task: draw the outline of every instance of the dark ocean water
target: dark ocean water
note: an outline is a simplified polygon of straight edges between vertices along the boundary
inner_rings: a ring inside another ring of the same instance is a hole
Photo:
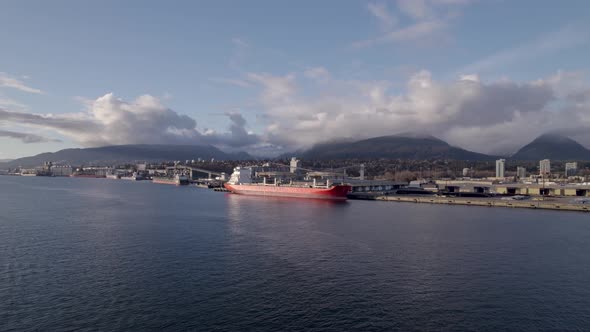
[[[590,215],[580,213],[356,201],[337,203],[296,199],[268,199],[219,193],[203,189],[101,179],[0,177],[0,331],[134,330],[269,331],[491,330],[590,330]]]

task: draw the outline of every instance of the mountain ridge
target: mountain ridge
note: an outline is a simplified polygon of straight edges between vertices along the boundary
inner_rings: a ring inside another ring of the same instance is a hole
[[[520,149],[510,157],[510,159],[517,160],[540,160],[544,159],[563,160],[590,160],[590,150],[586,148],[576,141],[564,135],[554,134],[542,134]]]
[[[434,159],[480,160],[493,160],[498,157],[475,152],[452,146],[446,142],[430,135],[416,135],[398,134],[394,135],[382,136],[351,142],[333,143],[335,142],[316,144],[311,148],[302,152],[300,156],[307,159],[363,159],[380,158],[393,159],[411,159],[415,160]]]
[[[564,160],[590,160],[590,150],[569,137],[556,134],[543,134],[520,149],[510,157],[502,157],[469,151],[452,145],[436,137],[429,135],[406,133],[376,137],[354,141],[349,139],[319,143],[306,150],[298,150],[280,155],[279,159],[294,156],[305,159],[327,160],[332,159],[400,159],[421,160],[436,159],[490,161],[500,158],[516,160],[539,160],[543,159]],[[139,161],[153,162],[192,159],[243,160],[255,158],[245,152],[227,153],[211,145],[175,145],[153,144],[130,144],[90,148],[73,148],[52,152],[43,153],[33,156],[15,159],[7,162],[0,162],[0,168],[33,167],[41,165],[47,161],[75,165],[93,164],[98,165],[108,165],[116,163]]]
[[[19,167],[33,167],[41,165],[45,162],[49,161],[66,164],[77,165],[89,164],[106,165],[110,163],[140,161],[153,162],[175,160],[190,160],[198,158],[207,159],[213,158],[219,160],[239,160],[252,159],[254,158],[245,152],[227,153],[211,145],[175,145],[153,144],[130,144],[128,145],[119,145],[89,148],[75,148],[65,149],[54,152],[49,152],[43,153],[33,156],[20,158],[0,164],[0,167],[12,168]]]

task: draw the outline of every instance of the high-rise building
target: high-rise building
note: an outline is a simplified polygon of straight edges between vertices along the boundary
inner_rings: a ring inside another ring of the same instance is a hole
[[[577,162],[571,162],[565,164],[565,173],[566,177],[575,176],[577,173]]]
[[[496,178],[504,178],[505,170],[505,159],[498,159],[500,160],[496,160]]]
[[[517,167],[517,177],[518,179],[522,179],[526,178],[526,168],[524,167]]]
[[[359,179],[361,180],[365,180],[365,164],[361,164],[360,166],[360,170],[359,172],[360,174]]]
[[[540,163],[539,169],[540,173],[538,173],[542,176],[545,176],[550,174],[551,172],[550,160],[548,159],[543,159],[545,160],[541,160]]]
[[[290,173],[296,173],[300,167],[302,162],[294,157],[292,157],[290,163]]]
[[[470,173],[470,168],[463,168],[462,172],[462,176],[465,177],[469,177]]]

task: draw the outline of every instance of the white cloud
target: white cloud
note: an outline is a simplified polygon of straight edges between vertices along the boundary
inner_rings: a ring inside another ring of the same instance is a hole
[[[459,79],[463,81],[469,81],[476,82],[480,82],[479,75],[475,74],[467,74],[465,75],[461,75]]]
[[[237,37],[233,37],[235,38],[232,38],[232,42],[235,46],[242,47],[248,47],[250,46],[249,43],[248,43],[242,39]]]
[[[34,134],[28,133],[5,130],[0,129],[0,137],[6,137],[20,140],[22,142],[28,144],[32,143],[55,142],[61,142],[60,140],[56,139],[49,138]]]
[[[433,9],[427,0],[398,0],[397,2],[399,10],[406,15],[414,19],[418,20],[428,18],[434,16],[434,11]]]
[[[213,133],[205,134],[198,130],[196,120],[186,115],[182,115],[164,106],[158,98],[148,95],[141,96],[132,102],[124,101],[110,93],[91,101],[85,100],[86,111],[77,113],[53,114],[40,114],[12,111],[0,108],[0,123],[15,124],[19,125],[53,130],[85,146],[95,146],[148,143],[159,144],[185,144],[214,143],[219,145],[240,146],[251,144],[258,140],[256,135],[247,135],[245,120],[238,114],[232,113],[230,131],[226,133],[217,134]]]
[[[359,41],[353,43],[352,46],[357,48],[389,43],[408,42],[422,40],[433,37],[446,32],[452,18],[457,15],[452,15],[452,10],[458,6],[467,4],[470,1],[464,0],[398,0],[396,8],[399,13],[405,16],[408,23],[403,26],[399,26],[397,17],[382,3],[369,3],[367,8],[371,13],[379,22],[383,31],[379,36]]]
[[[27,85],[22,81],[3,72],[0,72],[0,87],[4,87],[16,89],[25,92],[37,94],[41,94],[44,92],[38,89],[34,88],[33,88]]]
[[[291,96],[296,92],[295,83],[295,74],[289,74],[285,76],[276,76],[266,73],[247,73],[247,80],[260,85],[264,87],[262,97],[261,95],[263,101],[268,104],[283,103],[288,103]]]
[[[325,81],[329,79],[330,77],[330,73],[323,67],[314,67],[308,69],[304,71],[304,76],[310,79],[318,81]]]
[[[228,63],[230,67],[237,70],[241,70],[243,66],[245,61],[248,57],[252,50],[252,48],[250,44],[242,39],[237,37],[230,39],[233,47],[232,54]]]
[[[542,36],[530,42],[525,42],[516,47],[507,49],[494,54],[490,55],[463,67],[459,72],[466,72],[485,73],[495,71],[506,68],[508,66],[529,61],[534,58],[557,53],[563,50],[573,48],[590,42],[590,27],[586,24],[570,24]]]
[[[415,40],[427,36],[429,36],[443,29],[447,26],[446,22],[442,20],[431,20],[429,21],[423,21],[410,25],[398,30],[393,31],[381,37],[376,40],[378,42],[395,42],[400,41]]]
[[[248,81],[244,80],[229,78],[211,78],[210,81],[218,83],[233,85],[241,87],[250,87],[251,85]]]
[[[371,14],[377,18],[381,25],[382,29],[387,30],[391,30],[397,23],[397,18],[392,14],[389,11],[384,3],[369,3],[367,8]]]
[[[230,121],[229,132],[219,134],[214,131],[210,131],[205,134],[207,141],[211,144],[219,144],[231,147],[244,147],[254,145],[260,142],[260,137],[256,134],[246,129],[247,123],[244,117],[238,112],[228,112],[224,114],[226,115]]]
[[[435,5],[465,5],[470,3],[474,1],[472,0],[430,0],[431,3]]]
[[[22,110],[26,110],[28,107],[24,104],[21,103],[13,99],[5,97],[1,95],[0,96],[0,107]]]

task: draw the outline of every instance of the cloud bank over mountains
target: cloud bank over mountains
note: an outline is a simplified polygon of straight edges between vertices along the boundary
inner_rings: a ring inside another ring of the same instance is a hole
[[[260,106],[268,123],[265,137],[270,142],[286,146],[308,146],[318,142],[340,138],[365,138],[404,132],[417,132],[431,134],[447,140],[452,144],[479,152],[492,153],[512,151],[542,133],[567,130],[574,134],[587,145],[590,141],[583,129],[590,129],[590,89],[580,74],[559,72],[550,77],[529,82],[517,82],[509,80],[490,82],[483,81],[476,75],[465,75],[453,81],[436,81],[427,70],[418,71],[407,80],[404,89],[393,89],[396,81],[355,81],[327,79],[327,70],[322,69],[323,74],[321,80],[291,73],[285,76],[257,75],[256,80],[260,88]],[[579,130],[571,131],[574,123]]]
[[[0,124],[54,131],[84,146],[97,146],[142,143],[177,144],[212,144],[231,149],[243,149],[251,152],[278,153],[308,147],[319,142],[345,138],[356,139],[407,132],[426,133],[437,136],[455,145],[478,152],[493,153],[513,151],[542,133],[551,132],[563,132],[574,135],[584,144],[590,143],[590,87],[580,73],[558,72],[550,77],[528,82],[517,82],[506,79],[499,81],[486,82],[476,75],[464,75],[452,81],[437,81],[428,70],[418,71],[409,77],[401,89],[397,81],[360,81],[335,79],[327,69],[319,67],[281,75],[265,73],[247,73],[243,76],[226,82],[249,90],[258,95],[256,99],[257,119],[264,130],[253,134],[241,112],[229,112],[225,114],[229,122],[227,131],[220,132],[208,129],[199,129],[196,121],[165,106],[160,99],[147,94],[129,102],[121,99],[110,93],[86,103],[86,110],[77,113],[41,114],[0,108]],[[24,142],[42,142],[51,140],[40,136],[3,130],[0,135],[20,139]]]

